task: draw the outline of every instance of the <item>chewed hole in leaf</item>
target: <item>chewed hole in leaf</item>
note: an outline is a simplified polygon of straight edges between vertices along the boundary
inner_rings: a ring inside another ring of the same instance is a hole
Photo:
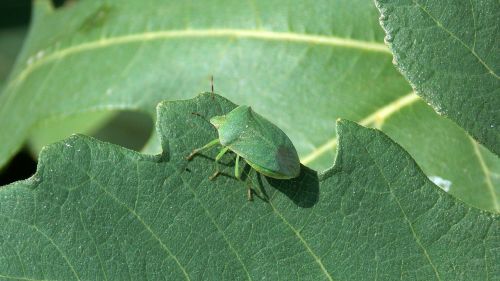
[[[129,111],[115,111],[111,112],[89,113],[75,115],[62,119],[54,119],[42,123],[34,129],[27,147],[16,155],[5,168],[0,171],[0,186],[28,178],[34,174],[36,170],[36,160],[37,156],[43,147],[47,145],[64,139],[73,134],[79,133],[83,134],[90,135],[100,140],[108,142],[133,150],[140,151],[146,144],[152,135],[154,123],[151,117],[145,113]],[[91,127],[87,124],[93,124]]]
[[[104,141],[112,143],[134,150],[139,151],[145,146],[153,131],[154,122],[150,116],[144,113],[129,111],[116,112],[113,117],[109,119],[107,123],[102,127],[93,133],[92,136]]]
[[[6,185],[10,183],[28,178],[36,172],[36,162],[34,158],[27,149],[23,149],[10,161],[9,165],[0,171],[0,186]]]
[[[62,0],[52,0],[52,5],[56,8],[63,7],[61,6],[69,4],[74,1]]]
[[[138,151],[142,149],[149,139],[153,131],[153,119],[147,114],[142,112],[132,111],[103,111],[99,112],[87,112],[60,118],[54,118],[41,123],[33,129],[29,143],[30,149],[35,157],[44,146],[64,139],[73,134],[82,134],[89,135],[103,141],[109,142],[130,149]]]

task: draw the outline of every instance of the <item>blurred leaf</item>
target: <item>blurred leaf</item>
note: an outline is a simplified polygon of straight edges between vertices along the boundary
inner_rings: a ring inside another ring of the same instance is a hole
[[[1,89],[15,61],[17,55],[20,50],[26,34],[26,28],[11,28],[9,29],[0,30],[0,89]]]
[[[383,43],[384,34],[378,23],[378,11],[371,0],[275,1],[105,1],[81,1],[58,10],[52,8],[49,1],[35,1],[35,15],[28,40],[7,88],[0,97],[0,135],[3,144],[0,148],[0,166],[4,165],[29,136],[39,139],[33,128],[53,132],[56,137],[67,134],[62,123],[71,116],[93,112],[124,110],[137,110],[155,115],[153,109],[159,101],[187,98],[210,88],[209,77],[215,75],[215,91],[241,104],[247,104],[282,128],[292,139],[304,164],[321,171],[332,166],[336,148],[334,119],[345,118],[386,130],[385,124],[391,124],[390,132],[422,165],[428,176],[437,176],[452,182],[451,193],[476,206],[486,209],[500,211],[500,201],[492,185],[499,179],[492,176],[500,173],[498,157],[488,152],[482,154],[485,170],[475,149],[478,145],[470,140],[455,124],[445,121],[431,110],[414,94],[406,81],[394,68],[390,51]],[[438,153],[429,154],[428,143],[416,141],[411,135],[426,135],[439,123],[439,135],[427,135]],[[144,151],[159,151],[158,143],[153,137]],[[47,121],[52,120],[47,130],[39,126]],[[454,161],[458,155],[471,161]],[[99,126],[99,122],[89,122],[89,126]],[[410,116],[399,116],[401,112],[408,112]],[[31,140],[42,145],[43,141]]]
[[[0,276],[13,279],[84,280],[168,279],[177,280],[295,279],[326,280],[487,280],[499,275],[500,224],[498,216],[469,207],[445,193],[431,183],[404,150],[379,131],[361,127],[349,121],[339,121],[340,146],[335,167],[320,176],[304,166],[298,179],[285,181],[256,176],[251,178],[257,191],[269,200],[246,201],[247,184],[229,176],[220,176],[214,181],[207,180],[214,168],[213,158],[216,152],[199,156],[188,162],[184,159],[192,149],[204,144],[215,137],[216,131],[206,121],[190,114],[196,112],[208,118],[230,111],[235,105],[224,99],[206,94],[192,100],[161,103],[158,108],[158,127],[165,153],[158,156],[148,156],[84,136],[76,136],[43,149],[36,175],[31,179],[1,188],[0,221],[1,252]],[[226,174],[231,174],[234,155],[225,155]]]
[[[500,35],[500,2],[496,0],[470,1],[463,0],[433,1],[407,0],[376,0],[382,15],[381,22],[387,34],[386,40],[394,53],[396,66],[407,77],[419,94],[441,114],[451,118],[492,151],[500,155]]]
[[[64,139],[74,133],[91,134],[95,128],[95,126],[100,126],[108,120],[114,115],[114,112],[106,111],[100,111],[96,112],[87,112],[74,115],[64,118],[64,122],[60,122],[61,117],[57,117],[43,120],[42,123],[38,124],[33,128],[31,133],[34,137],[30,139],[30,146],[31,152],[35,155],[39,153],[45,145]]]
[[[500,212],[500,159],[475,141],[465,133],[463,129],[455,125],[451,120],[444,118],[437,118],[437,114],[423,102],[418,102],[400,111],[384,123],[383,130],[392,138],[397,139],[400,144],[409,144],[404,146],[423,170],[435,183],[444,181],[448,183],[443,186],[444,190],[453,194],[465,201],[478,207]]]
[[[120,112],[108,111],[101,111],[99,112],[87,112],[80,114],[68,116],[61,124],[59,117],[47,120],[33,128],[30,146],[32,153],[37,155],[43,148],[46,144],[55,142],[61,140],[74,133],[81,133],[91,135],[101,140],[114,143],[127,148],[137,150],[143,148],[153,129],[153,125],[150,116],[140,112],[134,111],[124,111]]]

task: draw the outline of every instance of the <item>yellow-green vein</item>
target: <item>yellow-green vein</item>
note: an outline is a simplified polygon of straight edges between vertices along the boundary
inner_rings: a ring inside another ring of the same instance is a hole
[[[366,126],[373,124],[375,127],[380,128],[388,117],[405,107],[412,104],[421,99],[413,92],[412,92],[396,100],[377,110],[362,120],[358,121],[359,124]],[[301,159],[301,163],[306,165],[312,162],[327,152],[334,149],[337,143],[337,139],[336,137],[329,140],[325,143],[312,151]]]
[[[98,247],[94,237],[92,235],[88,230],[85,225],[82,214],[80,211],[78,211],[80,219],[80,222],[84,230],[87,234],[91,241],[96,251],[97,257],[99,261],[100,267],[106,281],[108,281],[109,280],[107,276],[107,274],[103,266],[104,263],[103,263],[100,252],[99,247]]]
[[[487,71],[497,79],[500,79],[500,78],[493,70],[489,65],[487,65],[485,61],[472,49],[461,39],[459,38],[453,33],[449,30],[436,18],[423,6],[419,3],[417,1],[413,0],[413,3],[419,8],[433,21],[434,21],[437,26],[447,33],[454,39],[458,42],[472,54],[479,62],[479,63],[483,65]]]
[[[82,172],[82,173],[86,174],[90,181],[96,183],[97,187],[100,189],[108,196],[120,205],[122,206],[140,222],[151,235],[160,245],[165,252],[173,259],[181,270],[186,280],[191,280],[187,272],[175,255],[174,255],[158,236],[150,227],[137,213],[124,203],[108,191],[105,187],[101,185],[101,183],[91,176],[87,171],[80,168],[71,161],[64,159],[74,167]]]
[[[415,229],[413,225],[400,202],[398,197],[396,195],[393,190],[392,184],[386,176],[379,164],[375,161],[376,157],[373,157],[368,150],[364,144],[358,146],[362,147],[366,154],[370,158],[384,180],[391,195],[395,200],[402,215],[404,220],[408,225],[410,229],[412,235],[415,240],[416,244],[420,247],[425,257],[432,268],[436,276],[437,280],[441,280],[440,275],[438,271],[426,249],[420,240]]]
[[[231,250],[235,255],[239,262],[242,266],[247,276],[248,280],[253,280],[250,275],[250,273],[246,267],[246,265],[244,264],[242,259],[232,244],[223,231],[216,222],[213,217],[205,206],[201,203],[203,201],[199,199],[197,195],[190,186],[190,185],[186,184],[182,178],[182,180],[184,185],[188,187],[188,188],[191,192],[196,200],[203,209],[207,216],[220,234],[222,235],[222,237],[225,241]]]
[[[78,275],[72,264],[70,262],[68,258],[55,242],[55,241],[42,231],[35,225],[28,224],[28,223],[11,218],[4,215],[0,215],[1,216],[7,219],[18,223],[26,226],[33,229],[37,232],[39,233],[53,245],[60,254],[62,258],[63,258],[70,268],[74,276],[75,276],[77,280],[81,280]]]
[[[473,139],[469,138],[471,142],[474,149],[474,151],[477,157],[484,175],[485,175],[485,182],[489,192],[491,195],[495,211],[500,213],[500,207],[498,203],[497,196],[492,182],[491,181],[491,173],[483,157],[481,152],[480,152],[478,143]]]
[[[325,267],[321,260],[314,252],[302,236],[298,230],[293,227],[273,205],[270,201],[269,204],[272,208],[274,212],[285,224],[287,226],[293,231],[295,235],[300,241],[319,266],[322,271],[327,278],[328,280],[333,281],[332,277]]]
[[[121,205],[129,212],[142,224],[155,240],[157,240],[160,245],[172,258],[177,264],[181,270],[186,279],[186,280],[190,280],[189,276],[187,272],[175,255],[173,254],[163,242],[149,226],[137,213],[122,202],[112,194],[110,193],[102,186],[97,181],[93,180],[95,182],[96,182],[100,189],[104,191],[105,195],[106,194],[119,204]]]
[[[42,65],[62,58],[70,55],[101,48],[123,44],[159,40],[186,38],[210,38],[225,37],[246,38],[273,41],[279,41],[333,46],[357,49],[373,52],[377,52],[391,54],[390,50],[382,43],[361,41],[353,39],[321,35],[313,35],[285,32],[277,32],[261,30],[229,29],[188,29],[184,30],[170,30],[150,31],[141,33],[105,38],[80,44],[57,50],[34,61],[23,70],[7,85],[7,89],[19,84],[34,70]]]
[[[36,279],[21,277],[14,276],[0,275],[0,278],[16,280],[34,281],[51,281],[51,279]]]

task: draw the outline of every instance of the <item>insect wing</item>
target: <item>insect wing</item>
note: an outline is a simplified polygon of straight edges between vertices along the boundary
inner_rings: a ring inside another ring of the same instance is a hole
[[[297,177],[300,171],[300,162],[296,151],[291,141],[281,129],[260,115],[256,113],[248,106],[241,106],[227,114],[226,122],[219,130],[219,136],[222,144],[227,146],[233,151],[242,157],[253,167],[259,172],[271,177],[284,179]]]

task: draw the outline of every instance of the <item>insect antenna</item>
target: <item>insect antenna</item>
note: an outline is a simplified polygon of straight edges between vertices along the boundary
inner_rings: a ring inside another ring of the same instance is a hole
[[[215,99],[214,92],[214,82],[213,75],[211,75],[211,89],[212,97],[213,101]]]
[[[195,112],[191,112],[191,114],[202,118],[203,120],[212,126],[214,126],[205,116],[199,113]]]

